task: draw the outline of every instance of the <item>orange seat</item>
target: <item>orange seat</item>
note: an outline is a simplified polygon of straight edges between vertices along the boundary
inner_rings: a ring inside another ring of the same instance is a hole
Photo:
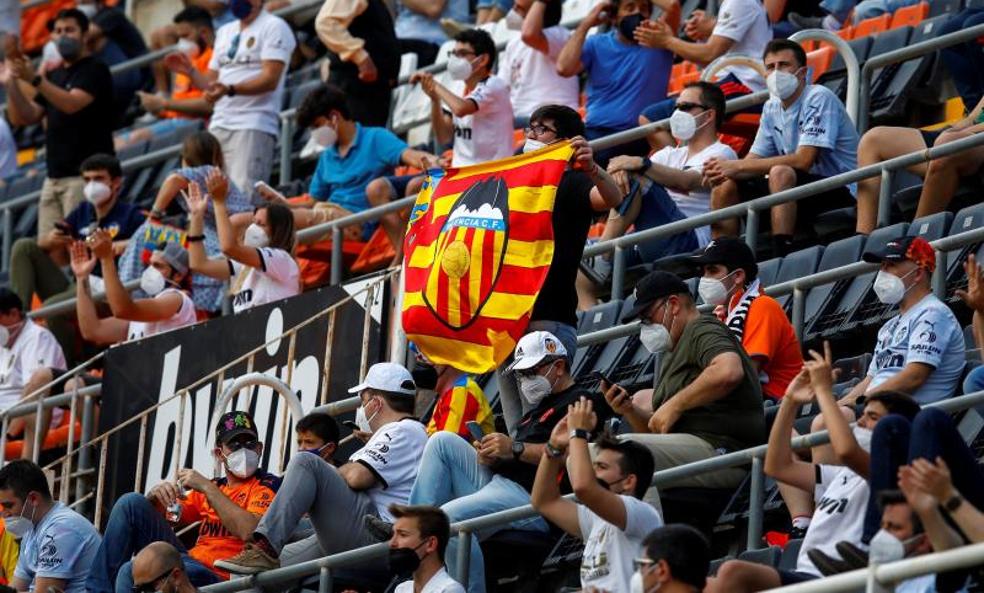
[[[696,71],[693,71],[676,78],[670,80],[667,95],[675,95],[680,93],[686,84],[700,80],[700,72]]]
[[[825,46],[807,53],[807,64],[812,73],[814,82],[828,70],[832,62],[835,52],[834,48],[829,46]]]
[[[890,27],[892,29],[909,25],[914,26],[918,24],[928,17],[929,13],[929,4],[926,2],[922,2],[916,5],[904,7],[897,10],[892,16]]]
[[[846,26],[835,33],[845,41],[850,41],[859,36],[856,33],[856,29],[850,26]]]
[[[801,43],[802,48],[808,53],[813,51],[817,49],[820,43],[816,40],[807,40]]]
[[[888,30],[892,20],[892,16],[888,14],[884,14],[879,16],[864,20],[859,23],[854,27],[853,38],[858,38],[863,37]]]

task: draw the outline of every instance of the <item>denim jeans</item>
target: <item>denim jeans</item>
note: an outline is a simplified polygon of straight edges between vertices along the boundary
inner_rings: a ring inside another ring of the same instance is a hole
[[[641,181],[633,181],[630,187],[629,195],[620,208],[626,209],[631,200],[641,200],[640,210],[635,222],[636,232],[653,228],[687,218],[664,187],[656,183],[645,179]],[[690,230],[664,239],[656,239],[645,241],[635,246],[629,254],[627,265],[652,262],[663,257],[693,252],[700,246],[696,232]]]
[[[921,457],[933,461],[938,457],[942,458],[951,470],[953,484],[971,505],[984,509],[984,472],[978,464],[973,452],[968,448],[949,414],[936,408],[927,408],[920,411],[911,422],[901,415],[892,414],[880,419],[876,425],[872,436],[869,484],[871,493],[866,514],[863,541],[867,543],[880,527],[882,513],[878,503],[878,492],[897,488],[897,476],[899,467]]]
[[[974,109],[984,94],[984,72],[980,67],[984,60],[984,49],[975,39],[968,42],[940,49],[940,55],[951,76],[968,112]],[[938,37],[984,23],[984,8],[964,9],[951,17],[939,28]]]
[[[474,446],[453,433],[439,432],[428,439],[408,504],[440,506],[452,523],[529,504],[531,495],[519,484],[492,473],[488,467],[479,464]],[[485,593],[484,558],[478,542],[507,527],[497,527],[479,531],[472,536],[468,588],[469,593]],[[544,532],[550,529],[540,516],[513,522],[507,528]],[[452,575],[460,581],[460,575],[456,575],[454,563],[457,556],[458,536],[449,541],[446,552]]]
[[[971,371],[964,380],[963,387],[963,393],[968,394],[984,390],[984,366],[978,366]]]
[[[220,577],[204,565],[189,556],[185,547],[177,538],[171,526],[150,502],[142,494],[128,493],[118,499],[111,512],[103,534],[103,538],[91,567],[86,583],[86,590],[91,593],[132,593],[133,582],[130,558],[150,543],[164,541],[174,545],[182,554],[185,569],[192,584],[200,588],[220,581]]]
[[[885,14],[891,14],[901,8],[917,4],[917,0],[863,0],[856,5],[852,19],[855,25],[866,19],[876,17]]]

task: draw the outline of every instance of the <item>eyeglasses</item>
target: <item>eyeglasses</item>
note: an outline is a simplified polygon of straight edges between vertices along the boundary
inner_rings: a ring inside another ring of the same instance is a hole
[[[455,57],[464,58],[464,57],[477,55],[475,51],[460,49],[458,50],[448,50],[447,55],[449,57]]]
[[[258,440],[235,440],[225,444],[228,449],[234,452],[244,448],[247,449],[255,449],[258,444]]]
[[[637,558],[633,560],[633,567],[634,571],[639,571],[644,568],[648,569],[649,568],[657,563],[657,561],[647,558]]]
[[[531,132],[538,136],[542,135],[548,132],[555,134],[559,132],[555,129],[542,124],[532,124],[525,128],[524,127],[524,131],[527,135]]]
[[[681,111],[691,111],[697,108],[706,110],[710,108],[705,105],[697,103],[679,102],[675,104],[675,109]]]
[[[238,50],[239,45],[240,41],[240,35],[238,32],[233,38],[231,42],[230,47],[227,53],[227,57],[230,61],[234,59]]]
[[[159,576],[142,584],[134,584],[132,588],[132,593],[154,593],[157,589],[156,584],[170,575],[174,568],[169,568]]]

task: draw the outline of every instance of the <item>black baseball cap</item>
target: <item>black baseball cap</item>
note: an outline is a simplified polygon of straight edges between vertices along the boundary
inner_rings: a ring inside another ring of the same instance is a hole
[[[712,240],[702,249],[696,251],[691,255],[690,260],[693,264],[700,266],[712,264],[725,265],[730,271],[740,268],[745,270],[747,278],[757,278],[758,268],[753,252],[743,240],[735,237],[721,237]]]
[[[632,309],[622,315],[622,321],[626,322],[634,320],[659,299],[666,296],[681,294],[690,294],[689,288],[677,275],[663,271],[654,271],[645,276],[637,283],[634,294],[636,299]]]
[[[919,236],[901,236],[888,241],[883,248],[864,252],[861,258],[867,263],[879,263],[883,261],[898,262],[909,260],[931,273],[936,269],[936,254],[932,246],[923,238]]]
[[[248,434],[258,440],[258,433],[253,419],[247,412],[241,411],[231,411],[222,415],[217,424],[216,429],[216,440],[220,443],[225,443],[229,441],[233,438],[242,434]]]

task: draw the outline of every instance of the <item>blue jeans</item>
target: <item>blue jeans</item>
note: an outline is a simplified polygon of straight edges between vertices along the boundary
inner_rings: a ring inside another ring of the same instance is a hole
[[[969,42],[955,45],[940,49],[940,55],[950,74],[967,111],[972,110],[980,101],[984,92],[984,73],[980,67],[984,60],[984,48],[973,39]],[[952,16],[943,25],[936,36],[941,36],[984,23],[984,9],[966,9]]]
[[[852,18],[855,25],[866,19],[876,17],[885,14],[891,14],[901,8],[917,4],[918,0],[863,0],[857,4]]]
[[[85,588],[90,593],[132,593],[133,582],[130,558],[150,543],[164,541],[174,545],[182,554],[185,570],[192,584],[199,588],[219,582],[220,578],[207,567],[189,556],[185,547],[177,538],[171,526],[149,501],[142,494],[128,493],[118,499],[111,512],[103,534],[103,538],[90,569]]]
[[[978,366],[971,371],[967,376],[963,384],[963,393],[968,394],[984,390],[984,366]]]
[[[901,415],[891,414],[879,420],[874,429],[872,437],[869,481],[871,494],[866,514],[862,541],[868,542],[880,527],[882,513],[878,503],[878,492],[896,489],[899,467],[921,457],[934,462],[937,457],[942,457],[950,469],[953,483],[968,502],[978,508],[984,508],[984,472],[978,464],[973,452],[968,448],[949,414],[936,408],[925,408],[919,412],[911,422]]]
[[[452,523],[529,504],[531,495],[519,484],[492,473],[488,467],[478,463],[476,451],[470,443],[453,433],[439,431],[428,439],[408,504],[440,506]],[[477,532],[472,536],[468,583],[468,593],[485,593],[484,559],[478,542],[507,527],[496,527]],[[513,522],[507,528],[544,532],[550,529],[540,516]],[[458,537],[452,537],[448,544],[445,557],[450,564],[452,576],[460,578],[455,572],[455,560],[457,556]]]
[[[685,219],[686,215],[680,211],[675,202],[664,187],[656,183],[647,183],[648,189],[636,189],[640,185],[633,180],[627,198],[620,207],[621,210],[627,209],[632,200],[642,200],[638,216],[635,221],[636,232],[661,226],[671,222]],[[700,246],[694,229],[663,239],[656,239],[643,242],[635,246],[627,265],[651,262],[663,257],[693,252]]]

